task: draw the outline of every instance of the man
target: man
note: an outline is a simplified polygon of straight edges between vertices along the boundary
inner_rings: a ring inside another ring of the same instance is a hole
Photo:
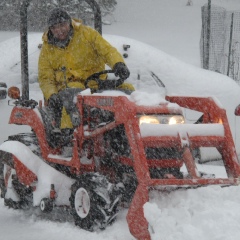
[[[130,73],[120,53],[112,46],[96,31],[88,26],[83,25],[81,21],[82,20],[72,19],[66,11],[60,8],[56,8],[50,12],[48,20],[48,31],[43,34],[43,43],[39,59],[39,63],[38,67],[39,71],[39,84],[45,98],[48,102],[49,106],[55,109],[55,114],[62,110],[60,129],[72,129],[73,125],[69,113],[66,108],[62,109],[63,104],[58,94],[62,90],[66,88],[76,88],[80,90],[84,89],[84,82],[88,77],[94,73],[99,72],[105,69],[105,64],[114,70],[115,75],[125,80],[129,77]],[[124,82],[119,88],[134,91],[133,85]]]

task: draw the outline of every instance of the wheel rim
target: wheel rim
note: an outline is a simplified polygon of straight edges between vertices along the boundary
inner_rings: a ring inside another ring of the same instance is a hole
[[[42,200],[41,199],[40,206],[41,211],[44,211],[45,209],[45,202]]]
[[[75,208],[76,212],[80,218],[86,218],[90,210],[90,198],[88,192],[83,188],[79,188],[76,192],[75,196],[75,200],[74,205],[75,203]]]

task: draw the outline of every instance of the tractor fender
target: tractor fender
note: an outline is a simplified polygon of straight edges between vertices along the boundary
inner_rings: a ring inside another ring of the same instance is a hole
[[[32,183],[37,181],[37,176],[25,165],[13,154],[2,150],[0,150],[0,159],[1,163],[0,164],[2,169],[4,164],[14,169],[15,169],[17,178],[18,178],[19,182],[26,186],[30,186]],[[7,179],[4,180],[7,181]]]
[[[49,198],[51,191],[51,186],[53,183],[57,195],[56,196],[55,203],[57,206],[70,205],[69,199],[71,194],[71,186],[76,180],[68,177],[51,166],[46,163],[41,156],[34,154],[30,148],[24,144],[18,141],[14,141],[8,140],[0,145],[0,164],[2,160],[1,153],[9,158],[3,162],[11,164],[11,168],[15,170],[15,174],[18,181],[22,184],[27,187],[32,187],[33,193],[33,206],[38,206],[43,198]]]
[[[36,135],[38,140],[41,151],[44,158],[47,158],[48,153],[49,155],[50,148],[48,144],[46,139],[47,139],[46,133],[41,115],[38,109],[36,108],[33,109],[24,107],[19,107],[17,106],[13,108],[13,109],[10,116],[9,123],[12,124],[22,125],[26,125],[30,126],[33,131]]]

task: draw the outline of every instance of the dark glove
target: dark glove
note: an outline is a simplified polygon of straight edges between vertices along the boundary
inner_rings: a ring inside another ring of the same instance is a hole
[[[128,78],[130,76],[130,72],[126,65],[122,62],[119,62],[115,64],[113,68],[113,70],[115,74],[115,76],[119,76],[120,78],[124,80]]]
[[[59,94],[52,94],[49,99],[48,101],[48,105],[49,107],[57,110],[61,110],[63,106],[63,104],[61,98],[57,95]]]
[[[108,79],[99,81],[98,85],[98,89],[101,90],[113,90],[117,88],[117,87],[123,83],[123,80],[106,80]]]

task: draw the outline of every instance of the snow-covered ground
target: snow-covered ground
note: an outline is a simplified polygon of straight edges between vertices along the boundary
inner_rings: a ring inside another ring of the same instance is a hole
[[[126,61],[131,71],[130,81],[135,85],[137,91],[135,100],[141,102],[146,95],[142,91],[151,93],[151,98],[145,98],[149,102],[157,99],[165,91],[158,87],[149,74],[150,70],[158,75],[166,86],[167,94],[210,96],[216,97],[221,105],[227,109],[229,119],[235,136],[235,126],[240,122],[233,114],[234,109],[239,102],[240,88],[230,79],[222,75],[200,69],[199,45],[201,25],[201,7],[208,0],[193,0],[193,6],[186,7],[187,0],[119,0],[115,18],[116,22],[112,25],[103,27],[103,33],[119,35],[125,37],[104,36],[122,52],[122,42],[132,45],[128,51],[129,57]],[[238,240],[240,235],[239,223],[240,219],[240,187],[234,187],[222,188],[215,185],[197,189],[180,190],[168,193],[150,192],[150,202],[144,206],[145,215],[148,221],[152,239],[157,240],[203,240]],[[0,233],[1,239],[11,240],[46,239],[51,240],[89,239],[130,240],[134,239],[129,232],[126,220],[127,210],[121,211],[116,222],[104,231],[92,233],[76,228],[72,221],[66,222],[64,218],[57,222],[50,220],[45,216],[40,216],[38,210],[31,212],[15,211],[4,207],[2,198],[0,204]],[[6,81],[8,86],[15,85],[20,86],[20,60],[19,37],[13,38],[6,42],[2,41],[17,34],[0,32],[0,51],[2,57],[0,61],[0,81]],[[7,121],[11,108],[7,106],[7,100],[0,101],[1,114],[0,139],[1,143],[12,133],[30,130],[26,127],[8,126]],[[37,58],[39,51],[37,46],[41,39],[41,34],[30,34],[29,43],[30,81],[35,82],[37,75]],[[213,172],[220,177],[227,176],[222,166],[198,165],[199,170],[209,173]],[[235,10],[240,10],[240,2],[236,0],[212,0],[213,3]],[[42,99],[37,82],[30,85],[30,97],[36,99]],[[149,46],[129,38],[137,39],[154,47]],[[141,81],[136,80],[137,74],[141,75]],[[57,218],[57,213],[51,217],[51,219]]]

